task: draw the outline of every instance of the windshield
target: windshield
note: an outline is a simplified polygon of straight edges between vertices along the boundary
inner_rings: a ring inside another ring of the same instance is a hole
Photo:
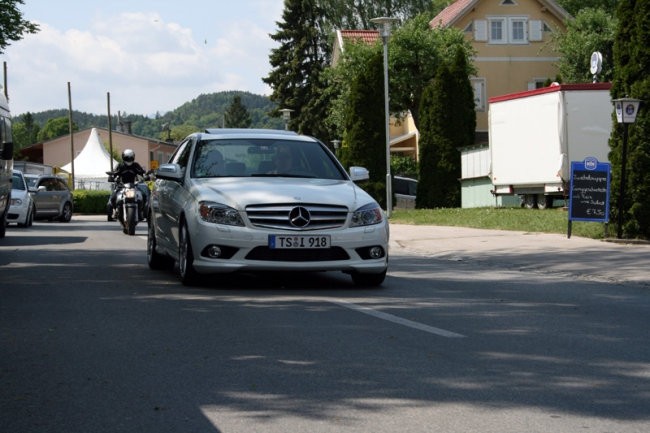
[[[288,177],[311,178],[345,180],[346,176],[341,167],[329,153],[318,142],[251,138],[229,139],[205,140],[197,143],[192,166],[191,176],[199,178],[208,177]]]

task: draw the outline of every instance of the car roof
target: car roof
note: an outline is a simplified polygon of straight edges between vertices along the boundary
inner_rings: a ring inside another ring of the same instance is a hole
[[[204,133],[211,134],[217,134],[221,135],[226,134],[241,134],[245,135],[252,134],[258,135],[257,134],[267,135],[269,134],[292,135],[298,135],[295,131],[282,130],[255,128],[206,128]]]
[[[268,129],[261,129],[225,128],[208,128],[202,133],[196,133],[203,139],[222,139],[245,138],[279,139],[318,142],[315,138],[308,136],[299,134],[293,131]]]

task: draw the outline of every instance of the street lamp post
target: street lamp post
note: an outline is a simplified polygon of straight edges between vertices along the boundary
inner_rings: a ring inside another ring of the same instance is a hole
[[[294,110],[286,108],[284,108],[279,110],[282,114],[283,119],[285,123],[285,130],[287,130],[290,128],[288,127],[291,116],[291,114]]]
[[[614,104],[618,123],[622,123],[624,128],[623,145],[621,155],[621,174],[618,203],[617,228],[617,238],[621,240],[622,236],[624,202],[626,183],[626,166],[628,139],[628,125],[635,122],[640,102],[640,100],[631,98],[622,98],[613,100]]]
[[[338,156],[338,150],[340,146],[341,140],[335,139],[333,140],[331,140],[331,142],[333,145],[335,156],[339,157]]]
[[[386,174],[386,209],[387,217],[390,218],[392,211],[392,187],[391,178],[390,155],[390,136],[389,93],[388,66],[388,41],[390,36],[391,24],[397,21],[397,18],[385,17],[380,17],[369,20],[374,24],[381,26],[380,34],[382,38],[383,50],[384,76],[384,97],[385,119]]]

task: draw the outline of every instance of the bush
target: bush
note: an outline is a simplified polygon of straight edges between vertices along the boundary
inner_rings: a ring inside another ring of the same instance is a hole
[[[109,190],[73,190],[74,211],[78,213],[93,214],[102,214],[106,213],[106,206],[111,193]]]

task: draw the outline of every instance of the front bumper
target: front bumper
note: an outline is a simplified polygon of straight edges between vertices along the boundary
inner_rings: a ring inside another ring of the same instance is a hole
[[[189,227],[194,258],[193,267],[200,273],[225,273],[239,271],[335,271],[369,273],[382,273],[388,268],[388,226],[386,221],[376,225],[361,227],[296,232],[268,229],[219,225],[195,220]],[[271,249],[268,245],[268,237],[272,234],[307,234],[330,235],[331,247],[327,249]],[[380,247],[383,252],[380,258],[371,258],[369,248]],[[215,245],[223,252],[221,257],[211,257],[210,252]]]

